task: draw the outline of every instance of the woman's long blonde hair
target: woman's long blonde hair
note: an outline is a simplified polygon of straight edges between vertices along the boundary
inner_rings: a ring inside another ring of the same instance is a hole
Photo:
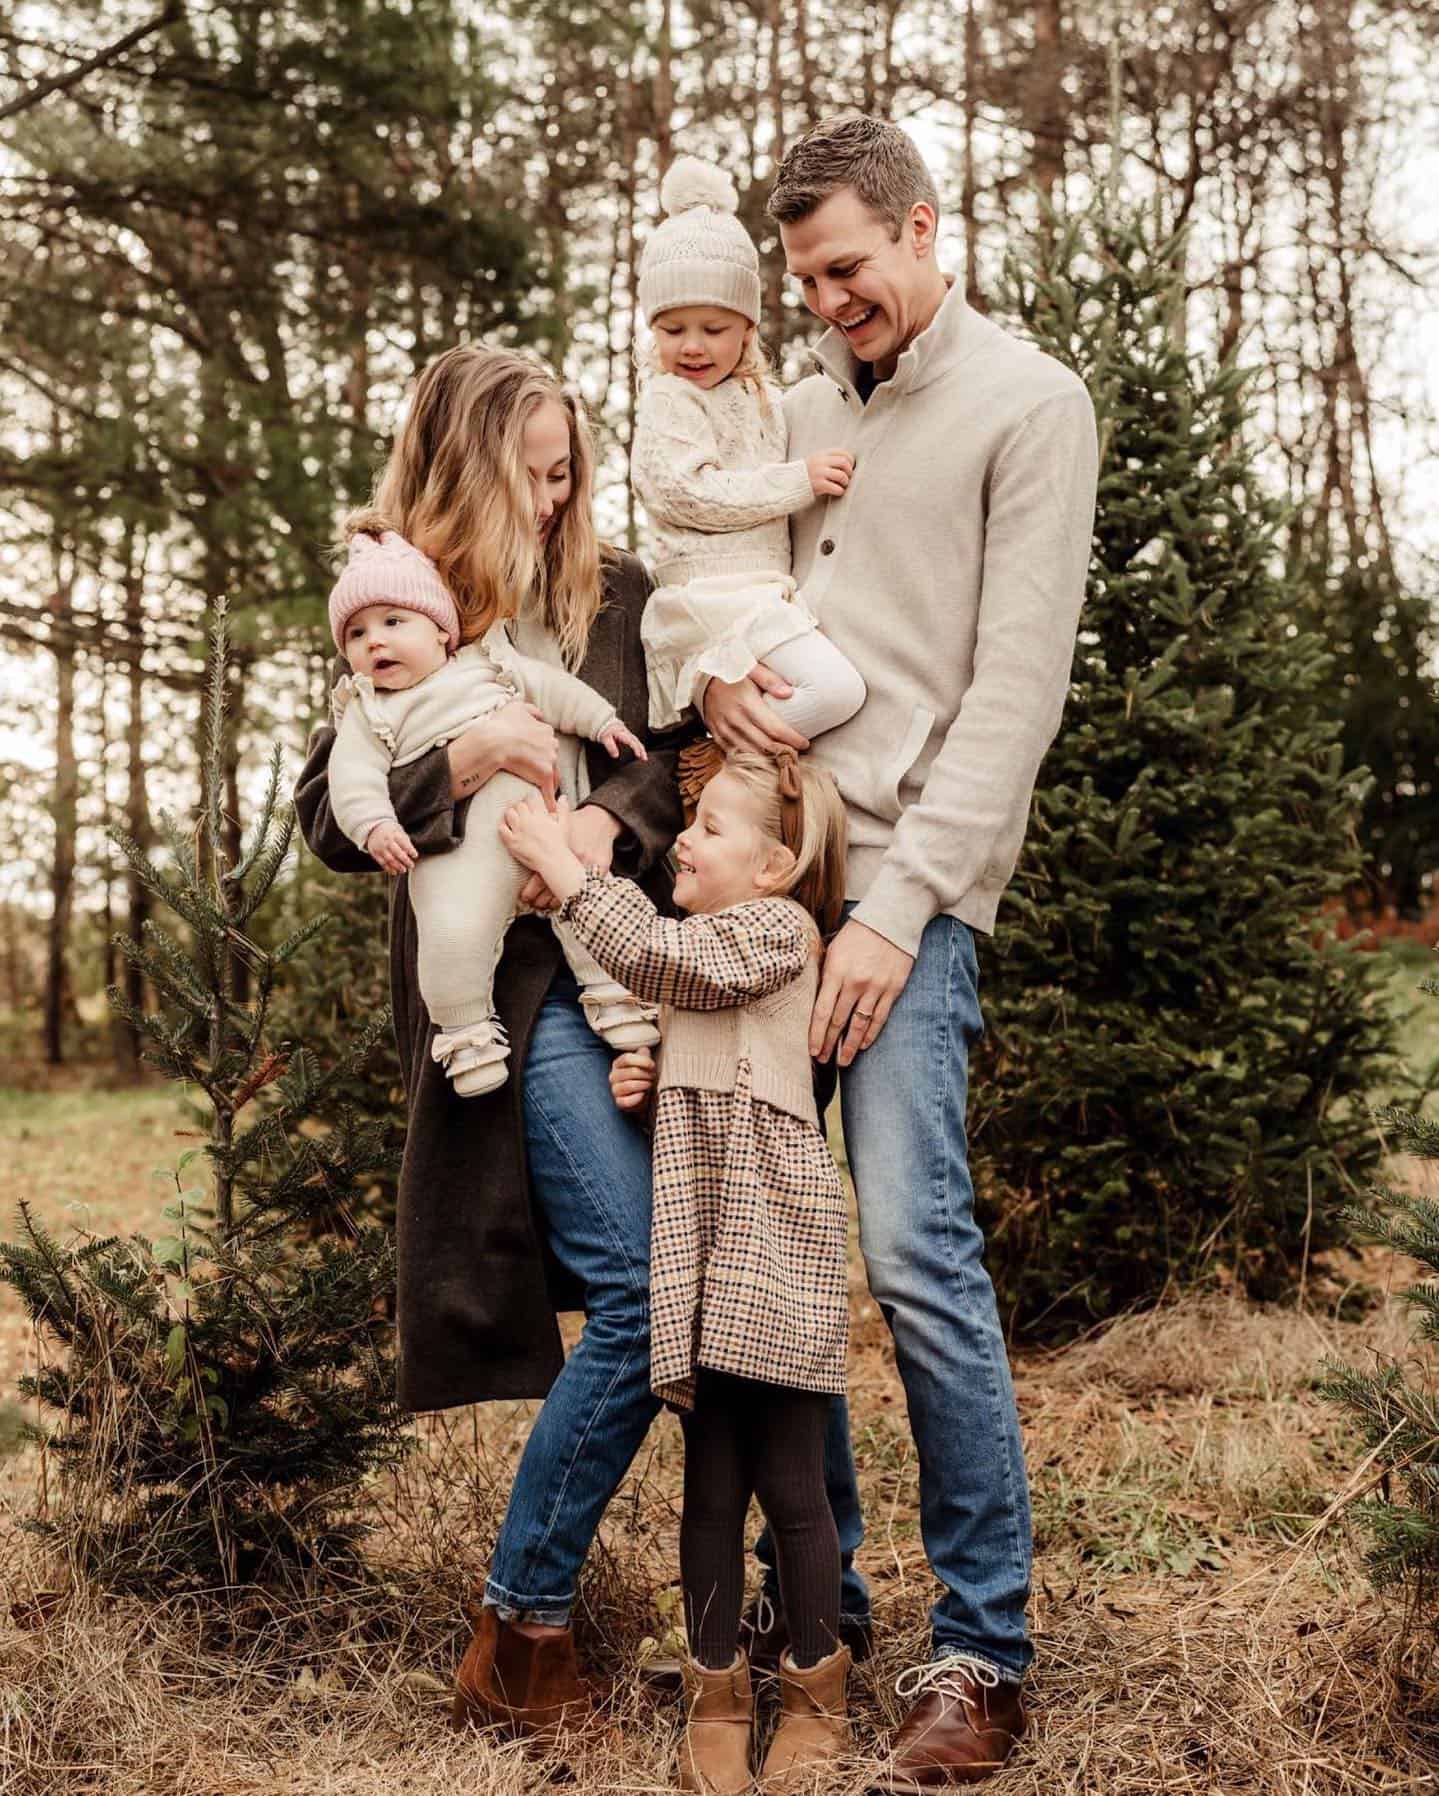
[[[592,510],[593,444],[581,404],[539,358],[525,352],[473,345],[453,348],[429,363],[418,379],[405,417],[368,505],[345,519],[345,537],[394,529],[432,559],[459,608],[462,642],[472,642],[497,621],[513,618],[531,592],[537,595],[544,622],[555,633],[568,666],[579,666],[601,598],[601,563],[609,554],[596,537]],[[561,405],[568,417],[573,480],[570,496],[541,546],[523,448],[524,431],[536,409],[547,401]]]
[[[727,753],[720,771],[737,779],[755,800],[760,830],[792,851],[795,861],[775,890],[798,901],[815,919],[825,940],[839,929],[845,893],[848,836],[846,811],[833,775],[810,760],[783,749],[776,757],[748,751]]]

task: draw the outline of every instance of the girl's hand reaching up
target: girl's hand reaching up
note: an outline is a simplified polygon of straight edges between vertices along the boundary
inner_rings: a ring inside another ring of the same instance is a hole
[[[623,1111],[631,1111],[642,1108],[657,1080],[657,1067],[651,1049],[641,1048],[622,1053],[612,1062],[609,1073],[609,1084],[616,1106]]]
[[[619,721],[617,720],[601,732],[598,739],[612,758],[618,758],[621,748],[628,748],[638,760],[644,761],[648,760],[647,751],[642,743]]]
[[[550,892],[561,903],[578,892],[585,884],[585,867],[570,847],[567,836],[570,807],[562,797],[557,812],[550,812],[537,795],[507,808],[498,826],[500,840],[519,863],[540,875]]]

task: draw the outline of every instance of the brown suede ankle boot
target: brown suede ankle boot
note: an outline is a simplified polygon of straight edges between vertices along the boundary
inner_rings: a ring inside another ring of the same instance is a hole
[[[777,1673],[781,1694],[781,1718],[766,1755],[758,1780],[762,1796],[794,1796],[816,1789],[816,1776],[849,1749],[850,1738],[847,1714],[846,1683],[851,1661],[850,1649],[841,1645],[830,1655],[811,1667],[798,1668],[787,1650],[781,1657]]]
[[[680,1790],[702,1796],[740,1796],[752,1788],[751,1738],[754,1706],[748,1662],[741,1652],[729,1667],[714,1671],[686,1657],[683,1670],[687,1707],[686,1730],[679,1749],[678,1781]]]
[[[458,1671],[451,1723],[457,1730],[469,1724],[502,1726],[512,1733],[548,1736],[585,1723],[591,1715],[590,1692],[579,1676],[572,1629],[552,1629],[533,1637],[501,1619],[496,1610],[488,1607],[481,1610],[476,1629]]]

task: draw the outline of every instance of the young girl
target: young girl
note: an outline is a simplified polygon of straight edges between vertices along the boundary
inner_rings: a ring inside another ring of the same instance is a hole
[[[666,219],[651,235],[640,258],[638,294],[654,336],[657,365],[640,399],[632,456],[632,478],[656,533],[658,590],[651,596],[643,627],[649,678],[651,728],[675,723],[710,676],[733,683],[762,661],[793,688],[790,698],[769,701],[799,734],[811,738],[848,720],[865,701],[865,686],[852,664],[823,636],[791,577],[788,516],[820,499],[842,497],[853,473],[853,457],[838,449],[786,462],[786,431],[777,387],[769,380],[755,334],[761,293],[756,249],[736,216],[736,189],[723,171],[692,157],[680,157],[660,187]]]
[[[504,1083],[509,1049],[494,1011],[494,974],[526,876],[495,840],[496,820],[526,787],[512,774],[496,774],[474,798],[467,832],[450,854],[420,857],[395,815],[389,788],[390,770],[409,764],[517,698],[531,703],[556,730],[600,742],[613,758],[625,747],[644,760],[647,751],[620,721],[612,704],[566,670],[518,653],[503,619],[492,623],[480,639],[461,647],[459,610],[431,561],[396,532],[355,532],[349,558],[329,598],[329,620],[337,648],[353,669],[333,693],[337,734],[328,766],[334,819],[355,844],[391,874],[408,872],[418,935],[418,974],[422,998],[439,1030],[432,1050],[459,1095],[481,1095]],[[598,967],[562,925],[556,925],[590,1025],[614,1049],[635,1048],[658,1040],[653,1009],[642,1007]]]
[[[651,1382],[656,1393],[682,1412],[686,1451],[681,1567],[691,1657],[685,1671],[691,1710],[679,1768],[682,1789],[726,1796],[749,1788],[753,1704],[748,1666],[737,1646],[743,1593],[743,1523],[751,1494],[757,1495],[773,1531],[792,1646],[780,1665],[784,1715],[759,1775],[766,1796],[811,1788],[815,1770],[845,1750],[848,1648],[838,1643],[840,1550],[824,1487],[824,1439],[830,1394],[843,1390],[847,1332],[846,1216],[839,1177],[818,1124],[807,1041],[823,932],[839,924],[847,837],[841,798],[826,771],[785,756],[732,755],[702,793],[694,823],[676,840],[675,902],[689,915],[665,919],[632,883],[585,869],[567,847],[562,822],[532,799],[504,813],[501,840],[562,899],[561,914],[604,967],[643,999],[661,1004],[651,1258]],[[625,1108],[635,1099],[633,1056],[611,1080]]]

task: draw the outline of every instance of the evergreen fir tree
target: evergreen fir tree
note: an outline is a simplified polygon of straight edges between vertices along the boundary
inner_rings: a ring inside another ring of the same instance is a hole
[[[1100,419],[1102,458],[1094,550],[1065,723],[1041,773],[1028,844],[990,956],[984,995],[990,1032],[972,1083],[975,1166],[992,1211],[991,1263],[1004,1300],[1020,1320],[1058,1328],[1106,1315],[1217,1268],[1256,1296],[1277,1294],[1313,1251],[1334,1238],[1334,1198],[1362,1185],[1378,1153],[1361,1097],[1388,1059],[1392,1027],[1375,995],[1377,968],[1322,937],[1322,906],[1354,878],[1361,775],[1344,771],[1326,652],[1299,592],[1286,584],[1275,538],[1281,520],[1258,475],[1246,421],[1244,369],[1205,366],[1183,347],[1181,242],[1157,242],[1146,224],[1099,220],[1056,231],[1046,266],[1011,269],[1014,306],[1029,335],[1086,379]]]
[[[1413,1621],[1423,1618],[1431,1632],[1439,1626],[1439,1372],[1433,1353],[1439,1342],[1439,1203],[1391,1189],[1374,1189],[1372,1208],[1348,1210],[1347,1218],[1367,1234],[1422,1264],[1430,1275],[1402,1293],[1416,1316],[1416,1351],[1408,1361],[1379,1356],[1369,1371],[1329,1361],[1321,1393],[1350,1413],[1372,1458],[1365,1489],[1379,1492],[1358,1500],[1351,1511],[1368,1537],[1367,1568],[1376,1587],[1401,1590]],[[1393,1109],[1379,1113],[1379,1120],[1392,1130],[1398,1147],[1422,1162],[1439,1161],[1439,1124],[1416,1113]]]
[[[362,1478],[401,1453],[402,1419],[393,1398],[386,1309],[393,1282],[392,1246],[385,1230],[353,1221],[354,1195],[385,1154],[378,1128],[344,1113],[326,1130],[311,1121],[389,1024],[376,1013],[346,1064],[322,1074],[309,1046],[275,1040],[268,1019],[277,977],[324,924],[315,918],[268,951],[257,942],[253,921],[286,862],[294,816],[279,804],[281,758],[272,758],[266,796],[237,861],[229,860],[223,795],[226,640],[222,605],[210,646],[204,809],[194,830],[164,821],[175,869],[168,876],[122,835],[116,839],[156,900],[184,922],[183,938],[148,923],[143,942],[118,942],[161,999],[157,1014],[136,1012],[115,987],[110,1000],[143,1036],[148,1059],[203,1098],[209,1141],[181,1157],[167,1236],[60,1243],[21,1204],[19,1241],[0,1246],[0,1275],[17,1289],[37,1325],[63,1349],[61,1358],[21,1384],[59,1416],[46,1442],[64,1470],[65,1507],[56,1528],[84,1566],[107,1583],[151,1588],[185,1576],[210,1583],[272,1581],[344,1557],[360,1530],[354,1498]],[[205,1161],[205,1177],[187,1188],[190,1167]]]

